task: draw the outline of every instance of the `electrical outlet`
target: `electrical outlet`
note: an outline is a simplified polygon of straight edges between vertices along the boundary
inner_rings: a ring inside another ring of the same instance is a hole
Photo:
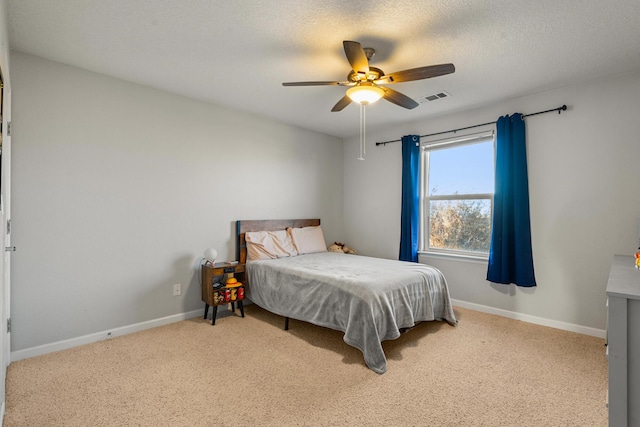
[[[174,284],[173,287],[173,296],[180,296],[181,294],[181,284]]]

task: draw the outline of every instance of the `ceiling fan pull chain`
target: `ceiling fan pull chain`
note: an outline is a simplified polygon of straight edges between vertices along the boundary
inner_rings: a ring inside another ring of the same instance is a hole
[[[364,110],[365,106],[362,102],[360,105],[360,135],[359,146],[360,154],[357,160],[364,160],[363,154],[364,140]]]
[[[368,105],[368,102],[364,102],[360,105],[362,105],[362,149],[363,157],[366,156],[366,105]]]

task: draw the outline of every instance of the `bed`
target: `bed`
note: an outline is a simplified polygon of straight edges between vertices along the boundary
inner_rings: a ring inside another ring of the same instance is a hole
[[[255,304],[286,319],[293,318],[344,332],[344,342],[362,351],[366,365],[376,373],[383,374],[387,368],[382,342],[398,338],[402,331],[412,327],[419,322],[441,320],[453,325],[457,323],[450,299],[446,280],[440,271],[428,265],[326,251],[326,244],[323,250],[307,252],[293,250],[293,255],[270,259],[256,259],[255,253],[250,253],[256,246],[251,240],[257,235],[277,233],[282,236],[307,230],[321,230],[320,219],[300,219],[296,220],[277,220],[237,221],[237,256],[240,263],[246,263],[247,297]],[[298,237],[298,247],[304,246]]]

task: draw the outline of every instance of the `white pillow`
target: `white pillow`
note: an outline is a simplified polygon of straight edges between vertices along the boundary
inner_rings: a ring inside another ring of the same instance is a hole
[[[298,254],[302,255],[303,254],[321,252],[326,252],[327,248],[322,229],[320,225],[316,226],[299,228],[288,228],[287,230],[290,234]]]
[[[245,240],[247,244],[247,257],[249,261],[261,259],[272,259],[293,256],[298,254],[293,244],[291,237],[286,230],[279,230],[277,231],[269,231],[249,232],[245,233]]]

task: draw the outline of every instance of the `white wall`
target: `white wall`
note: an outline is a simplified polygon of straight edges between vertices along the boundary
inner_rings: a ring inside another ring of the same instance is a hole
[[[16,351],[202,308],[198,269],[202,251],[209,246],[217,248],[221,260],[235,259],[234,229],[236,219],[274,219],[320,217],[328,240],[338,239],[342,234],[342,140],[104,76],[17,52],[11,52],[11,70],[14,77],[13,135],[14,149],[14,202],[13,241],[18,249],[13,258],[12,350]],[[172,284],[183,284],[183,296],[172,297]]]
[[[603,330],[606,324],[605,291],[611,259],[614,254],[634,254],[638,245],[638,220],[640,212],[640,72],[568,87],[426,121],[409,123],[382,130],[370,129],[367,133],[367,159],[357,162],[358,138],[347,139],[344,148],[344,240],[363,254],[398,259],[401,187],[401,142],[375,147],[375,141],[395,140],[406,134],[421,135],[493,121],[504,114],[537,112],[567,104],[570,109],[560,115],[552,113],[526,118],[533,250],[537,287],[529,290],[518,287],[492,284],[486,281],[486,263],[422,257],[421,261],[439,267],[447,277],[452,297],[460,301],[567,324]]]

